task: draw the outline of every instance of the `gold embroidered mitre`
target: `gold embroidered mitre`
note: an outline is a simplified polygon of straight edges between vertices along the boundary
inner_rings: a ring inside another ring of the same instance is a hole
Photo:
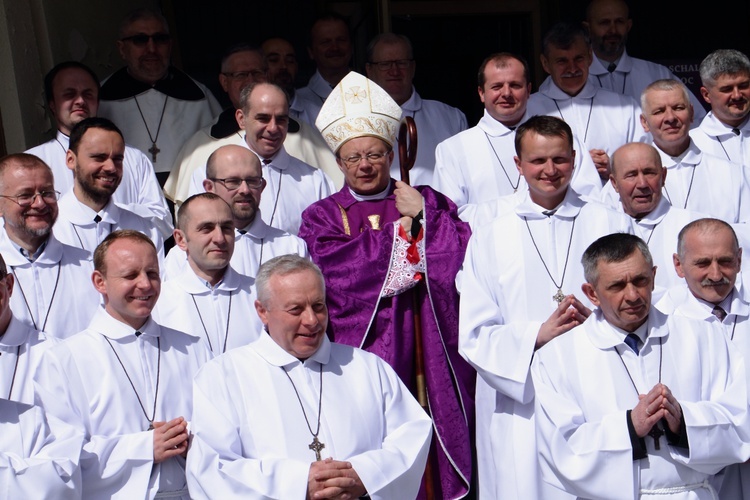
[[[383,140],[392,147],[396,139],[402,113],[400,106],[392,99],[388,93],[375,83],[359,73],[352,71],[345,76],[333,90],[324,103],[315,123],[329,147],[335,154],[346,141],[354,138],[368,136],[377,137]]]

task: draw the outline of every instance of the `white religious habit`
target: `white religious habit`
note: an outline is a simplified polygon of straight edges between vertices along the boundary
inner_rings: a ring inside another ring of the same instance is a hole
[[[191,189],[192,177],[196,170],[202,170],[203,174],[198,183],[202,190],[202,181],[205,177],[205,170],[208,158],[215,150],[224,145],[237,145],[246,147],[244,131],[240,130],[234,115],[234,108],[222,113],[214,125],[202,129],[195,133],[181,149],[173,169],[164,187],[165,194],[179,207],[189,195]],[[290,155],[324,171],[332,180],[336,189],[341,189],[344,177],[337,164],[334,156],[316,128],[306,122],[290,120],[289,129],[283,145]],[[226,114],[231,110],[231,115]]]
[[[268,225],[296,235],[300,228],[302,211],[314,202],[327,197],[334,192],[333,181],[321,170],[313,167],[290,155],[283,146],[273,158],[267,161],[259,157],[262,164],[262,175],[266,182],[266,186],[261,197],[260,206],[263,219]],[[205,192],[202,182],[205,178],[206,174],[204,169],[197,169],[193,173],[189,196],[200,193]]]
[[[748,459],[748,400],[744,360],[718,326],[676,315],[668,316],[652,308],[646,323],[634,332],[626,332],[609,324],[598,309],[584,324],[546,344],[533,356],[532,377],[536,392],[536,414],[539,460],[545,481],[580,498],[632,499],[636,498],[711,499],[716,497],[710,482],[713,475],[727,465]],[[658,423],[658,431],[639,439],[629,424],[630,411],[639,402],[639,394],[646,394],[659,382],[667,385],[680,405],[686,431],[673,435],[664,421]],[[627,333],[635,333],[643,344],[638,354],[625,343]]]
[[[87,329],[47,350],[34,377],[35,397],[47,413],[74,427],[84,434],[84,443],[80,461],[83,481],[82,498],[188,498],[184,470],[185,460],[181,457],[174,457],[158,464],[153,463],[153,432],[150,428],[152,422],[168,421],[181,416],[190,421],[192,413],[192,379],[202,365],[211,358],[211,354],[199,338],[161,326],[150,318],[138,332],[117,320],[100,308]]]
[[[66,338],[84,329],[88,324],[101,302],[101,297],[91,283],[91,276],[94,270],[90,254],[82,249],[62,244],[52,233],[37,254],[30,259],[27,253],[10,240],[3,229],[0,233],[0,251],[10,272],[14,275],[15,281],[10,303],[11,310],[17,318],[34,329],[43,331],[51,337]]]
[[[0,398],[0,498],[9,499],[23,499],[40,498],[60,500],[81,500],[81,476],[78,464],[83,438],[81,434],[73,431],[71,427],[58,424],[58,429],[65,427],[68,432],[64,435],[52,433],[42,409],[31,405]]]
[[[698,127],[690,131],[691,137],[701,151],[726,159],[738,165],[742,165],[746,168],[750,168],[750,118],[746,118],[744,122],[738,127],[732,127],[720,121],[710,110]]]
[[[123,173],[121,182],[113,195],[115,202],[148,219],[156,226],[164,239],[170,238],[173,230],[172,217],[166,202],[164,195],[155,175],[153,165],[143,153],[136,148],[126,145],[123,166]],[[52,169],[55,189],[61,193],[65,193],[74,186],[74,172],[68,168],[66,162],[66,153],[69,147],[69,137],[58,130],[55,139],[30,149],[26,153],[35,155],[41,159]]]
[[[410,186],[425,185],[434,187],[434,174],[436,158],[435,148],[443,141],[467,129],[467,120],[465,114],[457,108],[439,101],[422,99],[413,86],[411,96],[401,106],[403,119],[408,116],[414,119],[417,131],[417,153],[414,164],[410,171]],[[401,181],[398,135],[394,148],[394,159],[391,165],[391,177]]]
[[[254,278],[238,273],[228,266],[222,279],[214,286],[200,278],[188,264],[178,276],[163,283],[160,296],[152,314],[155,321],[162,325],[203,339],[207,348],[216,356],[230,349],[245,345],[255,340],[262,329],[262,324],[253,307],[256,298]]]
[[[195,378],[193,436],[187,467],[188,482],[191,498],[257,498],[302,499],[306,497],[310,464],[320,457],[350,462],[372,499],[416,498],[424,471],[432,432],[431,421],[388,364],[375,355],[352,347],[331,343],[325,336],[319,349],[308,359],[301,361],[281,348],[268,334],[262,333],[257,341],[247,346],[235,349],[207,363]]]
[[[665,314],[672,314],[720,325],[734,345],[739,349],[746,364],[746,382],[750,387],[750,371],[747,366],[747,361],[750,357],[750,299],[746,287],[742,287],[739,275],[733,291],[718,305],[722,310],[714,312],[715,305],[702,300],[695,297],[684,282],[672,288],[656,303],[655,307]],[[733,500],[745,498],[742,491],[750,492],[750,464],[743,463],[729,466],[722,473],[715,476],[714,481],[719,491],[719,498],[723,500]]]
[[[610,157],[616,149],[629,142],[645,142],[648,138],[640,124],[640,106],[634,99],[628,96],[599,88],[589,81],[576,96],[572,97],[555,85],[551,78],[547,77],[536,92],[531,95],[528,102],[527,112],[529,116],[538,115],[547,115],[561,118],[570,126],[573,132],[582,142],[588,152],[592,149],[603,149]]]
[[[642,92],[648,85],[657,80],[664,79],[681,80],[665,66],[654,62],[632,57],[624,49],[622,54],[616,62],[616,68],[611,73],[608,69],[609,63],[600,60],[594,55],[589,70],[589,80],[597,86],[611,91],[633,97],[636,101],[640,102]],[[689,98],[694,110],[694,118],[691,128],[696,128],[707,113],[703,103],[693,92],[689,91]]]
[[[432,186],[438,191],[449,197],[458,207],[460,217],[467,206],[491,201],[503,196],[527,190],[527,184],[515,165],[515,129],[510,129],[490,116],[486,110],[476,126],[455,135],[438,144],[435,153],[435,168]],[[574,136],[575,164],[571,186],[580,195],[596,198],[602,187],[602,183],[591,158],[584,146]],[[525,114],[520,123],[526,120],[530,115]]]
[[[115,123],[122,132],[127,142],[136,147],[149,157],[157,173],[168,173],[173,167],[180,148],[198,130],[211,124],[223,109],[208,88],[174,67],[170,67],[167,76],[152,86],[136,80],[130,76],[126,68],[120,69],[102,82],[98,115],[109,119]]]
[[[126,229],[137,230],[150,238],[156,247],[160,262],[164,259],[164,241],[160,233],[148,220],[133,212],[119,205],[112,199],[98,212],[79,201],[71,189],[62,196],[58,202],[59,216],[53,228],[54,235],[62,242],[68,245],[83,249],[90,253],[92,259],[97,246],[112,232],[116,230]]]
[[[464,300],[460,301],[459,352],[478,372],[476,395],[477,442],[479,493],[481,498],[559,498],[559,492],[540,481],[534,429],[534,392],[529,370],[539,329],[558,306],[557,296],[573,294],[587,306],[592,307],[581,292],[581,285],[585,282],[580,257],[588,246],[599,237],[616,232],[633,233],[628,217],[594,201],[585,202],[570,188],[562,204],[549,216],[526,195],[513,211],[485,225],[479,225],[471,236],[462,270],[457,277],[457,285]]]
[[[309,255],[305,241],[297,236],[268,225],[257,215],[251,224],[241,230],[235,229],[235,247],[230,262],[231,267],[238,273],[255,278],[261,264],[277,256],[289,254],[296,254],[309,259]],[[177,276],[188,266],[186,253],[176,245],[170,249],[166,257],[162,271],[162,277],[165,282]]]
[[[323,78],[317,69],[309,80],[308,85],[302,88],[296,89],[295,96],[297,103],[297,109],[301,110],[298,116],[302,119],[308,120],[309,124],[314,126],[315,122],[324,102],[330,94],[334,87]]]
[[[34,404],[34,393],[32,381],[32,376],[41,361],[43,352],[60,340],[49,336],[44,333],[34,329],[13,316],[6,330],[0,337],[0,398],[28,404]]]

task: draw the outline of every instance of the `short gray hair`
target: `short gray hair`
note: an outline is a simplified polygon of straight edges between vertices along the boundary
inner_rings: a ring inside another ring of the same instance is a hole
[[[317,275],[325,294],[325,281],[319,267],[312,261],[296,254],[289,254],[272,258],[261,265],[256,277],[256,289],[258,301],[265,306],[270,298],[270,293],[268,289],[268,283],[273,276],[283,276],[304,271],[311,271]]]
[[[659,79],[648,85],[642,92],[640,97],[641,109],[646,110],[647,94],[654,90],[665,91],[670,91],[678,88],[682,91],[685,101],[691,106],[690,96],[688,88],[680,81],[673,79]]]
[[[711,53],[701,62],[699,70],[701,79],[703,86],[714,86],[718,78],[723,75],[734,75],[743,74],[750,75],[750,59],[743,53],[737,50],[731,49],[720,49]]]
[[[598,279],[598,265],[601,260],[607,263],[617,263],[625,260],[632,255],[638,249],[646,260],[651,269],[653,266],[653,259],[646,243],[640,237],[626,233],[613,233],[608,235],[601,237],[592,243],[586,250],[583,255],[581,260],[584,270],[584,276],[587,283],[595,285]]]
[[[712,233],[722,229],[726,229],[730,231],[733,237],[735,254],[739,250],[740,246],[736,233],[730,224],[722,220],[714,218],[701,218],[689,223],[682,228],[678,235],[677,254],[682,261],[685,257],[685,240],[689,232],[693,231],[708,232]]]

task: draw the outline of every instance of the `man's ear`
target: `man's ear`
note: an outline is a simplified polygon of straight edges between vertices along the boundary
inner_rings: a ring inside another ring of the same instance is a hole
[[[589,300],[592,304],[598,307],[600,304],[596,291],[593,285],[589,283],[584,283],[581,288],[584,294]]]

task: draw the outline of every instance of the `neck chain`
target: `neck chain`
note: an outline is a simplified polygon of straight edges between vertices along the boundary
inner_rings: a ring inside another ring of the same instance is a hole
[[[558,285],[552,275],[536,243],[529,225],[527,218],[524,216],[523,218],[535,249],[547,273],[555,287],[557,287],[557,291],[552,298],[559,304],[564,300],[565,296],[562,289],[569,259],[573,236],[577,217],[573,218],[573,223],[571,229],[570,237],[566,254],[566,257],[561,279],[560,284]]]
[[[121,359],[110,340],[105,336],[103,336],[111,348],[124,372],[138,401],[144,415],[149,424],[148,430],[153,430],[154,428],[153,423],[155,419],[156,410],[160,378],[160,362],[161,358],[160,337],[157,337],[157,349],[158,353],[157,364],[157,376],[154,395],[154,404],[151,418],[148,417],[146,410],[130,376]]]
[[[628,77],[629,73],[625,73],[624,75],[622,88],[621,92],[618,92],[621,94],[625,94],[625,89],[627,77]],[[612,89],[614,92],[614,85],[615,81],[614,76],[615,72],[614,71],[609,74],[612,78]],[[604,88],[604,85],[602,83],[601,75],[597,75],[598,82],[600,87]]]
[[[666,433],[661,429],[657,422],[651,429],[648,434],[648,435],[652,437],[654,441],[654,447],[657,451],[660,449],[659,438]],[[616,345],[615,350],[626,372],[637,395],[640,396],[640,393],[629,370],[622,357],[622,354]],[[660,351],[659,360],[659,375],[658,382],[661,383],[662,377],[663,348],[662,337],[659,337],[659,353]]]
[[[37,324],[22,286],[18,275],[15,271],[16,266],[11,266],[11,270],[15,276],[15,281],[18,286],[30,317],[35,330],[46,331],[46,326],[58,287],[61,271],[61,262],[58,262],[56,279],[52,294],[44,319],[44,321],[40,329]]]
[[[268,225],[272,227],[275,215],[277,209],[281,191],[282,177],[282,172],[279,168],[278,184],[277,191],[272,212]],[[269,179],[270,177],[270,171],[269,173]]]
[[[70,221],[71,226],[73,229],[79,241],[79,243],[81,247],[81,249],[87,250],[77,229],[77,225],[75,223],[71,222]],[[114,224],[112,223],[108,223],[110,227],[108,233],[107,231],[107,235],[113,231],[113,228]],[[93,254],[93,249],[89,251]],[[98,221],[96,227],[98,228]],[[98,238],[98,233],[97,235],[97,240]]]
[[[521,174],[519,173],[517,181],[514,185],[497,152],[493,145],[487,132],[484,132],[488,142],[492,150],[500,165],[502,170],[506,177],[510,185],[513,189],[513,192],[516,193],[521,181]]]
[[[685,210],[690,196],[694,179],[696,168],[697,165],[693,165],[693,168],[687,193],[684,201],[683,208]],[[664,186],[664,190],[670,202],[671,203],[673,202],[672,201],[667,189],[666,184]]]
[[[657,222],[651,229],[651,230],[647,239],[646,240],[646,245],[648,246],[650,243],[650,241],[656,229],[663,220],[662,218],[662,221]],[[635,221],[638,222],[640,221]]]
[[[228,339],[229,328],[232,306],[232,297],[233,291],[230,291],[229,296],[228,310],[225,331],[225,336],[222,351],[222,353],[226,352],[227,343]],[[191,297],[198,315],[211,351],[213,352],[213,347],[211,342],[210,337],[203,319],[194,294],[191,294]]]
[[[305,409],[298,391],[295,385],[287,371],[283,366],[281,367],[284,373],[287,377],[292,385],[301,408],[308,428],[313,437],[313,441],[307,447],[314,452],[316,457],[316,461],[321,461],[321,456],[320,451],[325,448],[325,444],[319,441],[318,437],[320,429],[321,421],[322,397],[322,371],[323,367],[320,363],[319,374],[320,372],[320,385],[319,396],[318,413],[317,426],[314,433],[307,417]]]
[[[591,99],[586,125],[583,141],[581,141],[585,143],[590,123],[593,107],[594,98],[592,97]],[[562,111],[556,100],[553,99],[553,101],[558,110],[558,114],[559,113],[562,120],[565,121]],[[571,105],[572,103],[572,98],[571,99]]]
[[[62,149],[64,154],[67,154],[67,150],[59,140],[56,135],[55,140],[58,143]]]
[[[16,358],[15,362],[9,390],[7,398],[10,401],[18,368],[19,364],[21,346],[19,343],[16,350]]]
[[[165,98],[163,107],[155,136],[152,135],[142,111],[136,96],[133,97],[140,115],[141,117],[152,145],[148,150],[152,156],[152,162],[156,163],[157,154],[161,151],[157,146],[157,142],[164,116],[167,103],[169,96],[165,94]]]

